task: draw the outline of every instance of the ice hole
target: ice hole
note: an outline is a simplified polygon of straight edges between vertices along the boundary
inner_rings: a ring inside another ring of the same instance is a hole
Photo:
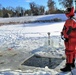
[[[62,58],[52,58],[42,57],[34,55],[35,56],[33,56],[27,60],[22,63],[22,65],[34,67],[46,68],[44,67],[47,66],[52,69],[56,68],[64,59]]]

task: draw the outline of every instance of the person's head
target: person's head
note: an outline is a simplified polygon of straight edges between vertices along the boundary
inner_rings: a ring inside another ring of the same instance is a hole
[[[65,14],[68,18],[74,16],[74,7],[70,7],[66,9]]]

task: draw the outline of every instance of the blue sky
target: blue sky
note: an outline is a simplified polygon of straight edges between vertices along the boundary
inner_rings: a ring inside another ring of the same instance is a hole
[[[49,0],[0,0],[0,4],[4,7],[9,7],[10,6],[15,7],[20,6],[26,8],[24,9],[29,9],[30,8],[29,5],[30,2],[35,2],[36,4],[45,6],[46,10],[47,8],[47,1]],[[53,0],[56,2],[56,6],[60,8],[59,3],[58,5],[58,0]]]

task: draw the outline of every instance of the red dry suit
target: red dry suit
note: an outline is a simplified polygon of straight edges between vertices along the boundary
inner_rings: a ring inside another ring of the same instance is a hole
[[[73,63],[73,59],[75,59],[76,51],[76,23],[73,18],[74,14],[74,8],[72,8],[71,13],[65,15],[68,17],[68,18],[65,23],[63,28],[62,33],[64,35],[65,41],[64,40],[65,47],[66,61],[66,63]],[[65,40],[68,39],[67,41]]]

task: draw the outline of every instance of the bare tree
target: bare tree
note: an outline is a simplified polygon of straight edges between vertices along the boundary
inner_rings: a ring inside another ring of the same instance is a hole
[[[56,10],[55,7],[55,2],[52,0],[48,0],[47,4],[48,8],[48,10],[49,14],[54,12]]]
[[[45,8],[45,7],[41,5],[41,6],[36,4],[33,2],[31,3],[30,4],[30,9],[33,15],[39,15],[44,14]]]
[[[0,11],[2,9],[2,5],[0,3]]]
[[[25,9],[19,6],[18,7],[17,6],[15,10],[16,16],[23,16],[25,11]]]
[[[36,5],[33,1],[31,4],[30,2],[30,8],[33,15],[38,15],[38,8],[37,3]]]
[[[71,7],[73,4],[73,0],[59,0],[59,2],[62,6],[63,4],[64,9],[66,7]]]
[[[42,16],[43,15],[45,11],[45,7],[44,6],[40,6],[39,8],[39,12]]]
[[[2,9],[2,5],[0,3],[0,16],[2,17],[3,16]]]

